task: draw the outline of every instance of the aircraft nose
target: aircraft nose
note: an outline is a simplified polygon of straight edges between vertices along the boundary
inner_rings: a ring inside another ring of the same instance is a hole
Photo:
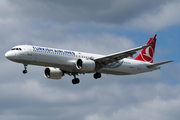
[[[10,60],[11,59],[12,59],[14,55],[8,51],[8,52],[5,53],[5,57]]]

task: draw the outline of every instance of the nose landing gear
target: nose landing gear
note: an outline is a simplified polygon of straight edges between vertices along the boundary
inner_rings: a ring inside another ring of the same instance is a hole
[[[22,71],[24,75],[25,74],[27,73],[27,68],[28,64],[26,63],[22,64],[24,65],[24,69],[26,69]]]

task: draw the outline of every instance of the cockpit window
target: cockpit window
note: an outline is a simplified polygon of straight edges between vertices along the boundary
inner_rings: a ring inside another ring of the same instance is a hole
[[[21,51],[23,49],[19,48],[13,48],[10,50],[20,50]]]

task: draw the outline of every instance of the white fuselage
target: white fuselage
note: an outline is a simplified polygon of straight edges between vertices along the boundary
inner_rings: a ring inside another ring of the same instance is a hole
[[[76,67],[76,61],[79,59],[91,59],[99,57],[103,57],[104,55],[93,54],[81,52],[72,51],[70,50],[66,50],[51,48],[36,46],[24,45],[20,45],[13,48],[21,48],[21,50],[12,50],[8,51],[5,55],[9,60],[20,63],[24,63],[32,65],[44,66],[49,67],[53,67],[58,68],[64,71],[81,73]],[[114,62],[109,64],[105,67],[100,69],[97,71],[91,71],[87,73],[101,72],[99,73],[101,73],[117,75],[126,75],[135,74],[152,71],[160,68],[158,67],[149,68],[146,66],[152,64],[148,62],[139,61],[131,59],[124,58],[124,59],[117,61],[119,62]]]

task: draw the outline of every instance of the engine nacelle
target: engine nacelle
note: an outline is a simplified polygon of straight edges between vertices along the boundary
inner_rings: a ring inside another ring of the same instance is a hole
[[[58,68],[55,68],[49,67],[45,69],[44,74],[46,78],[53,79],[62,79],[60,78],[64,75],[62,71]]]
[[[92,60],[82,59],[78,59],[76,62],[76,68],[81,71],[84,72],[93,72],[95,68],[95,62]]]

